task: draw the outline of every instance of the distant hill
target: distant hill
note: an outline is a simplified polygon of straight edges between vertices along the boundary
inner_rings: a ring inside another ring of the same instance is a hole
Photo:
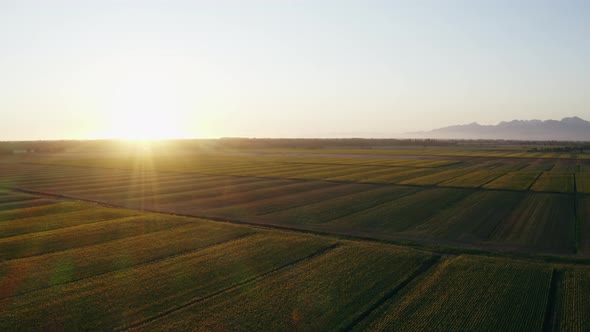
[[[481,125],[475,122],[470,124],[462,125],[457,125],[436,129],[429,131],[407,133],[404,137],[413,138],[458,139],[498,139],[521,140],[532,140],[585,141],[590,141],[590,122],[577,117],[566,117],[559,121],[555,120],[515,120],[508,122],[503,121],[497,125]]]

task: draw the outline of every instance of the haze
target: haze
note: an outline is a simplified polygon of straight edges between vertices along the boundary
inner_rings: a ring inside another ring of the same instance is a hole
[[[255,137],[379,137],[476,121],[484,125],[512,119],[558,119],[573,115],[590,119],[590,83],[589,2],[581,1],[396,1],[0,1],[0,140],[116,138],[172,138],[240,136]]]

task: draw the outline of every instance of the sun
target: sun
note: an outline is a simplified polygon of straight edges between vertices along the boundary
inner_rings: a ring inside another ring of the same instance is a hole
[[[174,89],[167,85],[166,80],[159,79],[149,76],[137,75],[119,84],[116,90],[110,92],[109,101],[104,110],[108,114],[109,120],[106,136],[119,139],[140,140],[153,140],[173,138],[181,138],[182,134],[181,129],[182,122],[179,111],[183,106],[179,103],[180,99]]]
[[[177,127],[173,118],[163,112],[158,112],[144,108],[139,109],[132,109],[119,113],[112,122],[110,136],[114,138],[132,140],[155,140],[177,138],[180,136]]]

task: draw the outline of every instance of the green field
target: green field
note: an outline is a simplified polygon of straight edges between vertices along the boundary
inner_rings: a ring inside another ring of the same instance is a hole
[[[14,158],[0,165],[0,330],[11,330],[271,330],[520,331],[586,331],[590,326],[587,313],[590,308],[590,204],[585,161],[559,155],[513,151],[431,149],[390,150],[301,150],[232,154],[207,152],[178,156],[63,155]]]
[[[416,331],[431,330],[452,331],[457,330],[480,331],[537,331],[542,330],[548,298],[552,272],[551,267],[547,266],[502,260],[490,260],[466,256],[447,260],[427,275],[375,310],[357,329],[362,330]]]
[[[528,190],[541,174],[540,172],[517,172],[508,173],[484,185],[483,187],[491,189],[523,190]]]
[[[531,189],[535,191],[556,192],[562,192],[569,193],[574,192],[575,184],[574,177],[573,173],[563,173],[545,172],[536,180]]]
[[[200,219],[139,212],[64,201],[42,207],[51,214],[38,217],[38,206],[3,211],[13,217],[0,223],[4,239],[0,240],[3,256],[0,266],[0,307],[3,313],[0,323],[2,330],[108,329],[171,330],[235,330],[322,330],[329,329],[380,330],[467,329],[475,331],[513,330],[534,331],[544,325],[551,291],[553,264],[455,254],[442,255],[387,244],[335,239],[331,237],[256,228]],[[589,325],[585,315],[589,305],[584,296],[590,289],[590,269],[561,265],[559,283],[551,323],[563,330],[584,329]],[[374,189],[364,193],[376,196],[387,193]],[[441,197],[448,196],[450,189],[436,189]]]

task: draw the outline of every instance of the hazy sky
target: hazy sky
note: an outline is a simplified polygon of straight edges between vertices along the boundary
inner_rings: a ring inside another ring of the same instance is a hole
[[[590,120],[590,1],[497,1],[418,1],[323,1],[319,0],[233,1],[124,1],[0,0],[0,140],[121,137],[218,137],[223,136],[282,137],[389,136],[400,133],[476,121],[486,125],[513,119],[555,119],[575,115]]]

